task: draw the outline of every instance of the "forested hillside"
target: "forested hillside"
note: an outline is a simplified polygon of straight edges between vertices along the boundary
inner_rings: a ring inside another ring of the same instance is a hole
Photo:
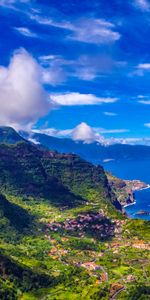
[[[149,231],[150,227],[149,222],[128,219],[121,211],[121,206],[111,190],[105,172],[101,166],[95,166],[73,154],[61,154],[43,149],[24,141],[17,143],[11,141],[11,143],[0,143],[0,265],[0,299],[18,299],[22,300],[49,299],[56,300],[77,299],[104,299],[118,299],[148,299],[149,295]]]

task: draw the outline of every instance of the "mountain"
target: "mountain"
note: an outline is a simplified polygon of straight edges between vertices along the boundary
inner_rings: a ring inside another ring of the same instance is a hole
[[[13,128],[9,127],[0,127],[0,143],[3,143],[14,144],[20,141],[24,141],[24,138],[19,135]]]
[[[0,146],[0,191],[4,193],[8,193],[16,195],[33,196],[40,198],[46,198],[53,202],[65,205],[75,205],[76,202],[84,201],[84,197],[88,192],[90,190],[97,189],[101,195],[109,196],[107,184],[107,178],[102,167],[100,166],[94,166],[90,163],[73,154],[62,154],[37,148],[36,146],[25,142],[20,142],[14,145],[2,144]]]
[[[104,170],[100,165],[96,166],[82,159],[78,156],[74,154],[63,154],[56,152],[47,150],[30,143],[24,140],[13,145],[8,143],[0,144],[0,191],[3,193],[10,193],[15,195],[34,196],[38,198],[46,198],[53,202],[56,205],[60,205],[73,206],[83,202],[88,198],[89,191],[96,190],[99,192],[100,197],[107,198],[121,211],[121,207],[115,198],[110,192],[107,179]],[[3,129],[3,139],[6,139],[8,132],[6,127],[6,138]],[[15,137],[15,132],[12,128],[14,135]]]
[[[105,146],[95,142],[90,144],[88,144],[81,142],[76,142],[70,139],[58,138],[53,137],[45,134],[33,133],[32,138],[42,145],[43,145],[49,149],[59,151],[57,152],[66,153],[75,153],[87,160],[94,162],[101,162],[106,159],[121,160],[131,160],[150,159],[150,146],[138,145],[117,144],[106,146]],[[25,138],[29,137],[27,133],[22,133]]]
[[[112,191],[105,172],[101,166],[96,166],[74,154],[64,154],[42,148],[20,139],[17,143],[0,143],[0,300],[38,300],[43,299],[52,300],[69,299],[104,300],[116,298],[122,300],[148,299],[150,291],[149,284],[149,254],[150,247],[149,242],[150,222],[129,219],[122,212],[117,210],[119,203]],[[113,188],[116,193],[117,186],[122,187],[122,182],[118,182]],[[5,135],[2,140],[6,140]]]

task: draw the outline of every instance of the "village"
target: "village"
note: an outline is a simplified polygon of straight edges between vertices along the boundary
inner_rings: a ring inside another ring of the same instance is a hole
[[[49,223],[47,224],[47,228],[51,231],[58,232],[63,231],[73,235],[78,235],[76,236],[84,237],[86,232],[86,234],[93,234],[93,236],[101,240],[105,240],[105,238],[112,237],[114,234],[115,225],[107,218],[105,216],[103,212],[99,212],[95,213],[89,212],[90,213],[83,214],[79,214],[77,218],[75,219],[71,219],[67,218],[64,222],[57,222]]]

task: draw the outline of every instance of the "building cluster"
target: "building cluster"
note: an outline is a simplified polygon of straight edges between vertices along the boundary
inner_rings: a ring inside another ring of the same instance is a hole
[[[85,233],[91,233],[102,238],[109,237],[107,236],[112,236],[114,231],[114,224],[111,224],[110,220],[106,218],[103,212],[96,212],[98,213],[93,213],[79,214],[77,218],[75,219],[71,219],[67,218],[64,222],[56,222],[50,223],[47,225],[49,230],[56,232],[65,231],[66,233],[66,231],[70,233],[76,233],[80,236],[83,237]]]

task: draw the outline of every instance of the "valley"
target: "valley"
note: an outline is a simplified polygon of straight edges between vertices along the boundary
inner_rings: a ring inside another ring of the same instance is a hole
[[[121,180],[115,178],[115,187],[110,185],[110,178],[101,166],[95,166],[73,154],[60,154],[56,152],[42,149],[25,141],[21,141],[13,144],[7,143],[0,143],[0,216],[0,299],[24,300],[49,299],[56,300],[77,299],[105,299],[149,299],[150,289],[149,283],[150,273],[149,265],[150,253],[149,235],[150,229],[150,223],[146,221],[129,219],[122,211],[122,203],[118,199]]]

